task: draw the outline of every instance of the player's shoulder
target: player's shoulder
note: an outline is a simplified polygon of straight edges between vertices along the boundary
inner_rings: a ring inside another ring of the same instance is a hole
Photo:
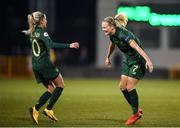
[[[117,27],[116,30],[116,34],[121,37],[124,35],[126,35],[128,32],[128,30],[122,27]]]
[[[47,31],[43,31],[42,36],[42,37],[46,39],[50,39],[49,35]]]
[[[131,32],[129,30],[123,27],[118,27],[118,31],[124,33],[126,33]]]
[[[37,31],[35,32],[38,32],[39,33],[41,37],[45,38],[49,38],[49,34],[48,33],[45,29],[39,28],[35,30]]]
[[[136,36],[132,33],[134,32],[132,32],[126,28],[122,28],[122,30],[125,35],[128,35],[134,37]]]

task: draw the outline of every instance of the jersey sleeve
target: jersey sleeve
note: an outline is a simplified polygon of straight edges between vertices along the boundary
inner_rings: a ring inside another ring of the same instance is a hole
[[[51,48],[70,48],[70,44],[64,43],[52,42],[51,44]]]
[[[45,43],[46,47],[51,48],[69,48],[70,46],[70,44],[64,43],[53,42],[50,38],[47,32],[42,32],[41,36],[40,37],[41,40]]]

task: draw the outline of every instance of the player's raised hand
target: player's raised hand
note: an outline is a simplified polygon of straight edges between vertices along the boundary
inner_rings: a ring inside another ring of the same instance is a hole
[[[79,43],[78,42],[74,42],[70,44],[70,48],[73,48],[78,49],[79,47]]]

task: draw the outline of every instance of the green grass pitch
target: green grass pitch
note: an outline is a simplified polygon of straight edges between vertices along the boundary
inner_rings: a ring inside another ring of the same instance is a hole
[[[64,78],[66,86],[63,93],[58,101],[55,106],[54,111],[59,120],[58,122],[53,122],[47,118],[40,114],[39,122],[39,126],[43,126],[54,127],[58,126],[61,127],[86,127],[90,126],[95,127],[123,127],[126,120],[131,114],[131,109],[123,97],[122,93],[119,90],[118,85],[119,79],[76,79]],[[144,112],[143,118],[141,119],[135,124],[132,126],[139,127],[148,127],[146,126],[155,127],[157,126],[162,127],[168,127],[172,126],[176,127],[180,126],[180,81],[147,80],[143,80],[138,83],[137,89],[139,94],[140,100],[140,106]],[[45,91],[44,87],[40,85],[36,85],[35,80],[27,79],[8,79],[0,78],[0,127],[7,126],[17,126],[28,126],[32,127],[35,126],[32,121],[28,112],[28,108],[34,105],[41,94]],[[41,113],[45,106],[44,105],[40,111]]]

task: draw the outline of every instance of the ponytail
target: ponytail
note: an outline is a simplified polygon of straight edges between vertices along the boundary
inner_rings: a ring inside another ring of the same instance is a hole
[[[33,33],[35,29],[33,15],[32,14],[28,14],[27,18],[28,20],[28,26],[29,26],[28,30],[24,30],[22,31],[25,35],[29,35]]]
[[[31,13],[33,14],[28,14],[27,18],[28,20],[28,26],[29,26],[28,30],[23,30],[22,32],[26,35],[31,35],[35,30],[35,28],[38,24],[39,26],[39,23],[42,18],[46,18],[45,14],[41,13],[40,11],[36,11],[36,12]]]
[[[117,27],[126,27],[128,20],[127,16],[123,15],[125,14],[120,13],[116,15],[115,14],[114,20],[116,24]]]
[[[27,31],[27,35],[32,34],[33,33],[35,29],[33,16],[30,14],[26,17],[28,17],[28,21],[29,29]]]
[[[118,27],[126,27],[128,20],[127,16],[123,15],[125,14],[120,13],[116,15],[115,16],[114,18],[110,16],[107,17],[102,21],[107,22],[109,22],[107,23],[111,26]]]

